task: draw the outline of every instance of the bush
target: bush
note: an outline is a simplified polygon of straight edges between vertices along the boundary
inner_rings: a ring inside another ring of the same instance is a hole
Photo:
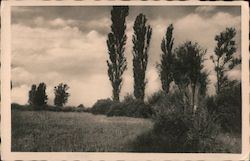
[[[16,110],[29,111],[33,110],[33,107],[30,105],[20,105],[16,103],[12,103],[11,105],[11,109]]]
[[[184,108],[187,106],[184,102],[183,99],[183,95],[179,92],[176,92],[167,94],[161,93],[157,93],[150,97],[149,100],[151,102],[153,110],[154,110],[156,115],[160,114],[169,115],[169,113],[176,112],[176,113],[179,112],[181,113],[184,112]],[[155,103],[152,103],[153,102]]]
[[[44,108],[44,110],[50,111],[54,111],[57,112],[61,111],[61,107],[56,106],[46,105]]]
[[[91,109],[91,112],[94,114],[102,114],[106,115],[110,109],[113,103],[114,105],[114,102],[110,99],[109,98],[107,99],[103,99],[99,100],[95,103]]]
[[[146,104],[141,100],[132,99],[134,98],[131,96],[126,96],[123,102],[119,102],[113,103],[113,104],[109,110],[107,114],[107,116],[122,116],[133,117],[144,118],[148,118],[152,117],[153,113],[153,111],[149,105]]]
[[[74,111],[79,112],[85,112],[86,109],[83,104],[81,104],[75,108]]]
[[[147,102],[150,106],[154,106],[159,103],[164,96],[164,93],[162,91],[158,91],[160,92],[157,92],[153,94],[147,98]]]
[[[67,107],[61,107],[61,111],[66,112],[74,112],[75,110],[75,108],[70,106],[65,106]]]
[[[242,115],[241,117],[242,111],[241,88],[241,83],[235,83],[221,91],[219,95],[211,97],[207,99],[207,107],[210,114],[217,114],[219,118],[219,122],[225,133],[226,132],[241,133],[242,121]]]
[[[163,114],[157,115],[154,126],[153,130],[146,133],[138,137],[134,143],[134,151],[143,152],[218,152],[222,151],[222,150],[216,141],[217,134],[219,131],[219,126],[213,122],[212,118],[206,113],[193,115],[176,112],[172,112],[167,115]]]

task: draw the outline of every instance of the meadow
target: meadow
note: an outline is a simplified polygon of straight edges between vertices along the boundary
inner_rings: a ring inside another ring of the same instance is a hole
[[[13,152],[146,152],[158,150],[159,153],[164,151],[160,145],[161,143],[160,138],[156,139],[156,135],[151,138],[139,137],[152,132],[154,123],[152,119],[147,119],[127,117],[108,117],[104,115],[94,115],[90,113],[82,112],[64,112],[42,111],[30,111],[12,110],[12,146],[11,148]],[[216,152],[237,153],[241,152],[241,140],[240,136],[227,133],[220,133],[217,138],[219,145],[214,145],[214,147],[218,146],[221,150]],[[138,137],[140,139],[138,145]],[[153,143],[149,141],[152,140],[153,138]]]
[[[138,136],[152,129],[153,124],[150,119],[144,119],[124,117],[109,117],[102,115],[94,115],[90,113],[80,112],[82,113],[72,112],[62,112],[40,111],[26,111],[12,110],[12,151],[33,152],[84,152],[106,152],[104,151],[113,152],[125,152],[133,151],[132,143],[136,138]]]

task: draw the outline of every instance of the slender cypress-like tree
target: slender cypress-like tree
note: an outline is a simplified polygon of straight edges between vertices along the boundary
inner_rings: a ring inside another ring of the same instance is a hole
[[[111,31],[108,35],[107,43],[109,58],[109,60],[107,60],[108,72],[109,79],[111,83],[113,90],[113,100],[118,101],[119,101],[119,95],[121,90],[122,80],[122,76],[127,67],[127,63],[124,54],[127,37],[125,33],[126,27],[126,18],[128,15],[129,8],[126,6],[114,6],[112,10],[111,11],[111,19],[112,23],[111,27]]]
[[[46,89],[46,84],[44,83],[40,83],[37,88],[36,93],[34,98],[35,104],[35,105],[42,106],[47,104],[48,96],[47,98]]]
[[[161,79],[162,89],[166,94],[169,92],[170,84],[173,80],[172,71],[173,71],[174,59],[174,55],[172,51],[173,46],[174,42],[173,33],[173,24],[169,25],[167,29],[166,34],[161,43],[161,48],[162,52],[161,57],[161,63],[156,67],[158,67],[160,79]]]
[[[226,72],[230,71],[232,69],[237,65],[241,63],[241,59],[238,58],[234,56],[234,54],[236,51],[236,44],[234,39],[236,35],[236,30],[233,28],[226,28],[226,30],[215,36],[215,40],[217,41],[217,45],[214,51],[215,53],[216,54],[210,57],[213,62],[215,66],[215,70],[217,78],[216,91],[217,94],[220,94],[221,90],[226,87],[229,81],[228,80],[228,76],[227,78]]]
[[[29,98],[28,102],[30,105],[34,105],[35,103],[36,87],[36,86],[37,85],[33,84],[30,91],[29,92]]]
[[[145,15],[141,14],[139,14],[136,18],[133,28],[134,29],[133,42],[133,63],[134,83],[134,95],[136,99],[139,99],[144,100],[145,92],[145,88],[146,84],[145,75],[146,70],[148,61],[148,49],[149,49],[152,32],[152,28],[148,25],[145,23],[147,23],[147,19]]]

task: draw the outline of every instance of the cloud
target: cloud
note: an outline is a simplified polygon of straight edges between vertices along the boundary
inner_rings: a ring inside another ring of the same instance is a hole
[[[53,87],[62,82],[69,85],[71,94],[68,105],[77,105],[82,104],[90,106],[98,99],[112,97],[112,89],[107,74],[107,68],[106,61],[108,58],[106,42],[107,35],[110,30],[110,19],[109,21],[110,8],[105,8],[100,11],[96,8],[88,9],[84,12],[82,8],[63,8],[65,12],[60,15],[62,8],[53,8],[35,8],[32,9],[22,8],[26,11],[15,11],[12,27],[12,63],[15,68],[12,69],[12,75],[14,86],[12,93],[12,101],[22,103],[27,101],[28,97],[27,93],[30,87],[33,83],[37,84],[44,81],[47,85],[47,92],[49,96],[49,103],[53,103]],[[123,84],[121,94],[121,98],[128,93],[133,93],[132,47],[133,24],[135,18],[139,12],[145,13],[148,17],[148,23],[152,26],[153,31],[149,53],[149,61],[146,76],[148,83],[146,87],[146,97],[162,88],[160,82],[156,67],[157,62],[159,62],[161,53],[160,44],[163,37],[169,24],[173,23],[174,27],[175,48],[187,40],[199,43],[203,48],[207,49],[207,56],[213,54],[215,45],[214,37],[227,27],[231,26],[236,28],[238,33],[236,39],[237,44],[239,44],[237,54],[241,54],[240,43],[240,16],[236,16],[228,12],[223,12],[216,8],[176,7],[171,7],[161,8],[153,7],[150,9],[146,7],[131,7],[130,14],[127,20],[127,31],[126,33],[128,37],[125,52],[128,63],[128,69],[123,76]],[[211,72],[210,78],[211,84],[209,89],[210,93],[214,92],[214,88],[213,84],[216,80],[213,69],[213,63],[208,59],[205,64],[207,69]],[[239,79],[240,75],[239,69],[229,73],[230,78]],[[211,16],[205,16],[199,13],[202,10],[212,13]],[[48,11],[50,11],[51,16],[48,16]],[[82,13],[75,13],[79,11]],[[179,16],[174,15],[175,13]]]
[[[203,14],[204,13],[210,13],[214,11],[215,11],[216,7],[217,6],[200,6],[196,8],[195,11],[195,12]]]

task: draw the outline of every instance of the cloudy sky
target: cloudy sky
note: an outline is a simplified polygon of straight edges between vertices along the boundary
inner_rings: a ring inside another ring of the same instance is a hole
[[[98,6],[93,7],[90,6],[86,7],[12,7],[12,79],[13,83],[12,96],[12,102],[23,104],[27,103],[28,97],[28,92],[33,84],[38,84],[44,81],[47,85],[47,93],[49,97],[49,103],[52,104],[54,96],[52,88],[62,82],[67,83],[70,87],[69,91],[71,95],[68,104],[77,106],[82,103],[87,106],[91,106],[98,99],[112,97],[112,89],[107,74],[107,70],[106,61],[108,57],[106,43],[107,35],[110,30],[110,12],[112,7]],[[128,69],[124,74],[124,81],[121,94],[122,96],[133,92],[132,61],[132,45],[133,23],[136,17],[140,13],[144,13],[153,29],[151,44],[149,52],[149,62],[146,75],[148,82],[146,89],[146,94],[149,95],[159,90],[161,86],[155,65],[160,59],[160,44],[163,37],[169,24],[173,23],[174,27],[174,35],[175,41],[174,47],[178,46],[187,40],[191,40],[198,43],[205,49],[207,49],[207,59],[213,52],[215,45],[214,36],[229,27],[235,27],[237,31],[236,41],[238,46],[237,54],[240,54],[240,32],[241,14],[240,7],[190,6],[161,6],[149,7],[131,6],[129,9],[129,15],[127,18],[127,29],[126,33],[128,37],[125,53],[128,63]],[[213,70],[213,65],[209,59],[205,63],[206,67],[211,73],[209,77],[211,81],[209,89],[209,93],[214,93],[213,83],[216,79]],[[229,74],[232,79],[240,79],[240,66]]]

